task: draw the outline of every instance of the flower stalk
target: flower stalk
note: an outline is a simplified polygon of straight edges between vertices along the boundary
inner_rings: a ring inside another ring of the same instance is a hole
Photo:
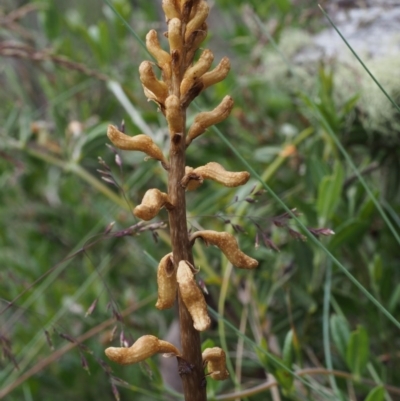
[[[169,43],[169,51],[162,49],[156,30],[151,30],[146,37],[146,45],[149,52],[156,60],[156,65],[161,72],[160,77],[156,76],[154,64],[148,61],[141,62],[139,73],[146,97],[156,103],[166,119],[169,128],[170,146],[168,159],[151,139],[144,135],[129,137],[110,125],[107,136],[117,148],[143,152],[160,162],[168,174],[168,190],[148,189],[140,205],[133,210],[136,216],[146,221],[154,218],[163,206],[168,210],[172,251],[161,259],[157,273],[158,293],[157,308],[161,310],[171,308],[178,301],[181,341],[180,351],[170,344],[151,335],[142,336],[129,348],[107,348],[106,355],[112,360],[121,364],[136,363],[157,353],[166,352],[178,359],[179,373],[182,379],[185,401],[206,401],[206,376],[216,380],[223,380],[229,377],[225,364],[225,352],[217,347],[201,352],[200,332],[208,329],[211,322],[203,292],[197,284],[195,278],[196,272],[191,248],[196,238],[201,238],[205,243],[219,247],[231,263],[240,268],[254,269],[259,263],[241,251],[235,238],[230,234],[206,230],[195,233],[189,236],[186,217],[186,190],[196,190],[206,178],[228,187],[234,187],[245,184],[249,178],[249,172],[228,172],[218,163],[210,162],[204,166],[195,168],[186,166],[185,152],[194,139],[203,134],[209,127],[222,121],[228,117],[233,107],[233,99],[227,95],[215,109],[197,114],[187,134],[186,129],[186,111],[191,102],[206,88],[224,79],[230,70],[229,60],[224,57],[215,69],[210,70],[214,57],[213,53],[207,49],[203,50],[197,61],[193,61],[196,53],[207,34],[206,20],[209,12],[209,6],[205,0],[162,0],[168,28],[166,35]]]

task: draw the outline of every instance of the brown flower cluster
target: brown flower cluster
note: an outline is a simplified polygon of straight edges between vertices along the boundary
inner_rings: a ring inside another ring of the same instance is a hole
[[[156,62],[145,61],[141,63],[139,70],[140,78],[146,97],[155,102],[167,120],[171,144],[169,161],[160,149],[147,135],[128,136],[110,124],[107,135],[112,142],[118,149],[140,151],[159,161],[172,179],[173,163],[171,155],[185,149],[211,126],[220,122],[227,118],[233,107],[233,99],[227,95],[216,108],[210,111],[199,113],[187,131],[185,125],[186,108],[204,89],[223,80],[229,72],[230,64],[228,58],[223,58],[214,69],[210,69],[214,58],[213,53],[205,48],[195,62],[194,58],[196,53],[207,34],[206,19],[210,10],[205,0],[163,0],[162,4],[169,30],[165,34],[169,43],[169,52],[161,47],[156,30],[151,30],[146,37],[146,47]],[[198,331],[203,331],[209,328],[211,320],[208,314],[205,298],[195,279],[197,271],[189,260],[179,260],[174,250],[164,256],[159,263],[157,276],[158,292],[157,308],[161,310],[170,308],[174,305],[178,292],[192,319],[194,328]],[[203,166],[195,168],[187,166],[175,182],[183,190],[194,190],[200,186],[205,179],[212,180],[227,187],[235,187],[245,184],[249,178],[249,172],[228,172],[217,162],[211,162]],[[132,364],[143,360],[157,353],[166,353],[181,357],[180,351],[170,344],[149,334],[140,338],[129,348],[108,348],[105,352],[110,359],[121,364]],[[188,246],[192,246],[196,238],[201,238],[204,242],[218,247],[233,265],[245,269],[257,268],[258,262],[245,254],[239,249],[236,239],[229,233],[206,230],[196,232],[187,237]],[[174,204],[175,197],[158,189],[148,189],[141,202],[134,210],[134,215],[143,220],[150,220],[156,216],[161,208],[165,207],[168,212],[174,211],[179,205]],[[229,376],[225,366],[225,352],[216,346],[203,352],[203,363],[212,379],[223,380]],[[160,70],[159,78],[154,70]]]

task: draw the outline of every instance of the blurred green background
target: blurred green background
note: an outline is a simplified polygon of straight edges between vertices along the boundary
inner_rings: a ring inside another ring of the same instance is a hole
[[[354,58],[350,66],[336,60],[297,62],[296,57],[327,24],[314,1],[265,0],[212,2],[208,40],[202,45],[214,51],[216,61],[228,54],[233,68],[227,79],[201,95],[196,102],[201,111],[213,108],[229,93],[236,101],[230,118],[217,126],[225,137],[280,198],[321,241],[323,248],[310,241],[277,201],[254,178],[241,189],[226,189],[208,181],[195,193],[188,193],[188,222],[192,230],[201,228],[236,232],[243,250],[260,261],[259,269],[250,273],[233,269],[216,250],[197,244],[194,249],[196,264],[209,293],[209,305],[223,317],[201,338],[208,343],[224,347],[229,357],[230,380],[219,383],[208,381],[209,399],[258,385],[274,377],[279,385],[241,398],[245,400],[400,400],[399,337],[400,296],[399,211],[400,133],[398,112],[380,92],[371,112],[371,81]],[[3,353],[0,363],[0,398],[7,400],[111,400],[119,397],[123,400],[167,399],[157,357],[140,365],[121,368],[105,361],[104,347],[124,341],[130,343],[145,333],[165,338],[175,313],[155,310],[157,262],[169,249],[167,228],[123,231],[139,223],[130,211],[148,188],[165,189],[166,175],[160,165],[142,154],[122,152],[120,166],[106,136],[107,125],[125,123],[127,134],[148,133],[165,152],[168,148],[168,131],[162,115],[144,96],[137,72],[139,64],[150,57],[140,43],[151,28],[163,32],[166,27],[159,0],[35,1],[3,0],[0,5],[0,343]],[[215,160],[231,171],[242,171],[246,167],[211,129],[188,148],[187,165],[196,167]],[[392,317],[392,321],[361,292],[343,272],[344,266]],[[400,101],[400,83],[394,79],[382,83],[396,102]],[[165,210],[154,221],[168,222]],[[191,107],[187,120],[190,124],[197,111]],[[380,202],[382,214],[377,209],[370,195]],[[327,249],[343,265],[333,263]],[[363,175],[364,183],[359,180],[353,166]]]

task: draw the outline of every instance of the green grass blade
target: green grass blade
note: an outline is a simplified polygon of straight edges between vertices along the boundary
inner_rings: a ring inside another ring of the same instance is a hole
[[[331,353],[330,349],[329,326],[329,319],[330,299],[331,295],[332,273],[332,262],[329,260],[327,264],[326,275],[324,289],[323,312],[323,339],[324,353],[326,366],[328,370],[333,370],[333,366]],[[338,399],[343,401],[343,397],[339,390],[334,376],[329,374],[329,380],[332,388]]]
[[[119,13],[112,4],[109,0],[103,0],[110,8],[121,21],[127,28],[136,39],[140,45],[144,48],[147,53],[148,53],[148,51],[145,44],[139,36],[129,24]]]

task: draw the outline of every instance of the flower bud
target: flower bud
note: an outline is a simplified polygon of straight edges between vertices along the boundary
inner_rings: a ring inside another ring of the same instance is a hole
[[[145,61],[140,64],[139,69],[140,79],[145,88],[149,90],[153,95],[152,97],[146,96],[152,100],[156,100],[160,103],[164,103],[165,100],[168,95],[168,90],[167,86],[164,82],[157,79],[155,75],[152,67],[152,63],[149,61]]]
[[[239,249],[238,244],[236,238],[232,234],[225,232],[218,232],[211,230],[204,230],[202,231],[198,231],[192,234],[189,239],[192,243],[196,238],[202,238],[207,245],[211,244],[217,246],[225,255],[230,262],[235,266],[239,268],[248,269],[252,269],[258,267],[258,261],[252,258],[245,254]]]
[[[144,335],[137,340],[130,348],[116,347],[110,347],[105,350],[106,356],[111,360],[122,365],[128,365],[140,362],[158,353],[166,353],[173,354],[180,357],[180,351],[174,346],[168,342],[161,340],[154,336],[150,335]]]
[[[182,300],[187,308],[193,320],[194,328],[199,331],[203,331],[209,328],[211,321],[207,311],[207,305],[205,301],[203,293],[197,285],[194,279],[194,275],[189,265],[186,261],[180,261],[178,266],[177,275],[177,281]]]
[[[158,299],[156,305],[157,308],[161,310],[167,309],[172,307],[175,301],[176,297],[177,285],[176,272],[172,258],[172,253],[169,253],[162,258],[159,264],[157,272],[158,294]]]
[[[225,96],[221,102],[216,108],[211,111],[199,113],[195,118],[193,123],[188,132],[186,139],[186,147],[196,138],[203,133],[204,133],[207,128],[222,121],[227,118],[231,111],[234,103],[232,98],[229,96]]]
[[[157,189],[151,189],[146,191],[141,204],[135,207],[133,212],[135,216],[141,219],[146,221],[150,220],[156,216],[161,208],[165,206],[167,209],[171,209],[173,207],[169,201],[167,194],[162,192]]]
[[[138,135],[132,137],[125,134],[121,132],[113,125],[108,125],[107,136],[116,148],[123,150],[133,150],[140,151],[145,153],[149,156],[157,160],[161,161],[163,165],[167,167],[168,163],[161,150],[153,141],[151,138],[144,134]]]
[[[226,359],[225,352],[221,348],[218,347],[206,348],[202,354],[203,363],[207,364],[207,369],[209,374],[212,379],[217,380],[224,380],[229,377],[229,373],[226,368]]]
[[[239,172],[231,172],[227,171],[219,164],[215,162],[211,162],[203,166],[189,170],[190,169],[185,170],[185,175],[181,181],[181,185],[188,190],[193,190],[199,187],[202,183],[204,179],[210,179],[219,183],[227,187],[236,187],[244,184],[249,180],[250,175],[247,171]]]

